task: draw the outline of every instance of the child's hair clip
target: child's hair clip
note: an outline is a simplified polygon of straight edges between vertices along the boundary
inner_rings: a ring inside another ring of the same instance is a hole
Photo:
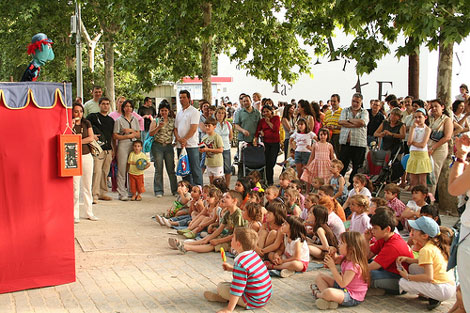
[[[258,191],[256,192],[264,193],[265,191],[263,188],[259,187],[255,187],[251,189],[254,191]]]

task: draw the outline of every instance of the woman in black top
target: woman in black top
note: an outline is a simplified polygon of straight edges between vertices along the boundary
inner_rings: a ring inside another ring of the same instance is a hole
[[[375,137],[383,138],[382,141],[382,149],[385,150],[391,151],[392,154],[395,154],[402,145],[402,141],[405,137],[406,131],[406,127],[401,121],[402,112],[399,108],[395,108],[391,110],[388,120],[384,120],[374,134]]]

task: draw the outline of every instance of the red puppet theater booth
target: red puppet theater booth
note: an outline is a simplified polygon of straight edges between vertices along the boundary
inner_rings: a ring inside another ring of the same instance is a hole
[[[71,84],[36,82],[25,82],[21,83],[0,83],[0,293],[32,288],[75,282],[75,269],[73,211],[73,184],[72,177],[58,177],[58,135],[63,134],[71,114],[72,92]]]

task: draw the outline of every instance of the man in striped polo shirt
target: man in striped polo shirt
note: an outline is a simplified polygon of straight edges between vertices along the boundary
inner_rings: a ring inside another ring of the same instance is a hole
[[[260,308],[266,305],[272,294],[272,282],[266,267],[262,260],[254,250],[258,240],[258,236],[256,232],[249,228],[239,227],[235,229],[232,239],[231,247],[237,251],[238,255],[235,259],[233,266],[225,262],[222,265],[224,270],[233,272],[233,278],[231,283],[227,282],[222,282],[217,285],[217,294],[209,291],[204,292],[204,296],[208,301],[229,302],[226,308],[217,312],[232,312],[235,308],[237,304],[248,309],[253,309]]]
[[[333,94],[330,100],[331,108],[325,113],[324,124],[331,132],[331,144],[333,145],[335,153],[338,156],[340,152],[339,135],[340,135],[341,127],[338,123],[342,110],[340,106],[340,96],[337,94]]]

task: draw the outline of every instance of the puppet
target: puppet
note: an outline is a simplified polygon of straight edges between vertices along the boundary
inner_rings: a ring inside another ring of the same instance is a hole
[[[54,53],[52,47],[53,42],[46,35],[42,33],[38,33],[32,37],[32,40],[28,47],[27,51],[28,55],[33,54],[33,59],[24,73],[22,77],[21,81],[36,81],[39,75],[40,69],[46,62],[54,59]]]

